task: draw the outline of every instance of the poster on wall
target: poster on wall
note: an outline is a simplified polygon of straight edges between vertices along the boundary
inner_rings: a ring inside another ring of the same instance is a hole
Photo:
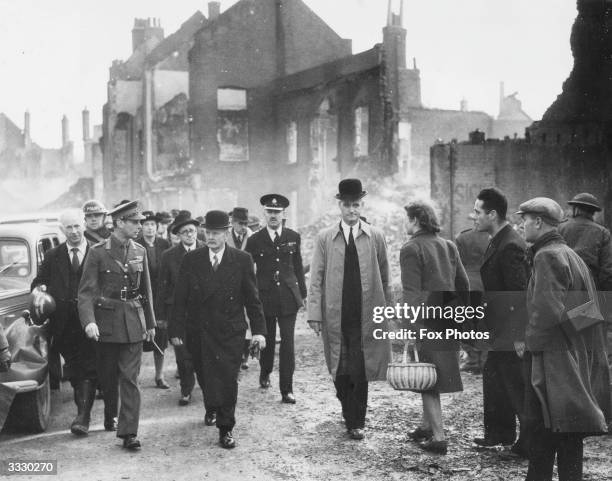
[[[219,161],[239,162],[248,160],[248,116],[246,110],[227,110],[225,111],[218,111],[217,120],[217,139],[219,147]]]

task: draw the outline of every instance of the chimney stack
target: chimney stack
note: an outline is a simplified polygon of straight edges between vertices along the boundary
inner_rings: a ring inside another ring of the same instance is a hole
[[[66,115],[63,115],[61,123],[62,125],[62,147],[66,147],[69,143],[70,142],[69,135],[69,123],[68,119]]]
[[[468,101],[464,98],[463,97],[460,103],[460,111],[465,112],[469,111],[468,110]]]
[[[23,137],[24,147],[28,149],[31,145],[30,119],[30,114],[28,110],[26,110],[24,116],[24,124]]]
[[[211,1],[209,2],[208,3],[208,20],[211,21],[215,21],[220,15],[220,11],[221,5],[219,1]]]
[[[90,126],[89,111],[86,106],[85,108],[82,112],[82,125],[83,137],[83,141],[86,142],[90,140]]]

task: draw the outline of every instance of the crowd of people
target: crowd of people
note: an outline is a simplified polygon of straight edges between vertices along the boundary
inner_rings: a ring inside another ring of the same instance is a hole
[[[87,435],[96,386],[104,393],[104,429],[117,432],[127,450],[139,449],[138,430],[140,402],[138,375],[143,351],[153,351],[156,387],[165,390],[164,353],[170,344],[174,349],[180,382],[179,406],[189,405],[196,380],[203,391],[205,425],[217,427],[222,448],[237,446],[233,434],[240,368],[248,368],[248,356],[259,353],[259,387],[268,390],[274,363],[277,326],[280,332],[279,387],[281,403],[296,404],[293,382],[295,366],[294,331],[298,310],[305,308],[308,325],[322,337],[326,364],[332,376],[349,438],[364,439],[369,381],[385,380],[392,353],[389,341],[372,335],[381,325],[373,320],[374,308],[392,304],[389,286],[389,261],[384,232],[361,217],[367,193],[358,178],[341,180],[336,197],[339,220],[318,234],[308,268],[303,265],[300,235],[283,224],[289,200],[280,194],[262,195],[263,225],[243,207],[211,211],[196,219],[187,211],[160,212],[143,211],[137,201],[122,201],[109,212],[96,199],[85,203],[81,212],[65,211],[59,219],[67,241],[48,252],[32,288],[40,287],[55,299],[57,307],[50,320],[52,343],[64,358],[78,411],[70,429],[76,435]],[[452,241],[443,238],[435,209],[427,201],[416,201],[405,206],[408,238],[399,253],[403,302],[415,306],[485,306],[483,324],[461,323],[461,329],[488,330],[490,343],[464,346],[476,367],[483,369],[484,435],[473,440],[477,446],[509,445],[516,456],[529,459],[527,481],[551,480],[556,457],[560,480],[582,480],[583,438],[606,433],[612,412],[606,326],[612,300],[612,245],[609,231],[592,219],[601,208],[595,196],[581,193],[569,202],[573,214],[568,221],[558,202],[541,196],[522,203],[516,213],[523,219],[518,230],[508,222],[508,200],[497,187],[479,192],[471,216],[475,227]],[[447,454],[441,394],[463,390],[457,340],[440,337],[415,340],[420,360],[435,365],[438,378],[434,387],[421,393],[424,416],[409,437],[427,452]],[[459,325],[452,319],[416,319],[416,324],[405,326],[440,333]]]

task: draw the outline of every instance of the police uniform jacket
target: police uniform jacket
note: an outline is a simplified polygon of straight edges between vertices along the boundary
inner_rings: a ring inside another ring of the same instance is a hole
[[[299,233],[283,227],[277,246],[272,240],[266,228],[254,233],[247,241],[246,251],[250,253],[257,267],[257,283],[264,310],[265,316],[282,316],[296,313],[301,306],[307,294],[300,246],[301,240]]]
[[[93,321],[98,325],[100,336],[99,342],[126,343],[142,342],[147,330],[155,328],[156,324],[152,306],[152,294],[145,248],[129,239],[126,250],[114,234],[106,240],[90,248],[89,253],[85,260],[79,288],[78,309],[83,328]]]

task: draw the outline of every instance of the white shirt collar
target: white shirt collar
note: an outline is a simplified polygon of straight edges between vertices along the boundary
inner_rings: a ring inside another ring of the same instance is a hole
[[[345,239],[348,244],[348,241],[350,233],[351,226],[350,226],[343,220],[341,220],[340,226],[345,238]],[[356,239],[360,230],[361,222],[360,220],[358,223],[353,226],[352,225],[353,231],[353,238]]]
[[[87,241],[85,237],[84,236],[82,241],[78,246],[74,246],[74,247],[67,243],[66,246],[68,250],[69,254],[71,253],[73,248],[76,247],[78,250],[78,255],[80,256],[84,256],[86,252],[87,248]]]
[[[181,244],[187,253],[188,252],[195,250],[197,245],[197,242],[195,242],[190,246],[188,246],[183,243],[181,243]]]
[[[283,230],[282,224],[276,231],[272,229],[268,226],[266,226],[266,228],[271,239],[274,243],[275,236],[275,233],[278,232],[278,237],[282,236],[282,228]]]
[[[216,256],[220,265],[221,262],[224,254],[225,248],[225,244],[224,244],[220,251],[216,253],[214,253],[210,248],[209,251],[209,258],[212,266],[214,263],[214,256]]]

